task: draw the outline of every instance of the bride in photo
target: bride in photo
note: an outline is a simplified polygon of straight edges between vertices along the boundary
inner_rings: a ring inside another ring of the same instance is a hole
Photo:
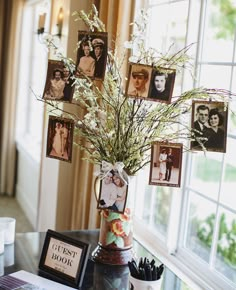
[[[53,139],[52,150],[53,151],[57,154],[55,155],[61,156],[62,152],[62,125],[59,121],[58,123],[57,121],[55,129],[55,134]]]

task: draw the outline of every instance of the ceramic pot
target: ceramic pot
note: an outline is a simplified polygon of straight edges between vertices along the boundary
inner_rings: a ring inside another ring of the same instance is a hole
[[[101,211],[100,216],[101,214],[100,233],[99,238],[98,245],[92,254],[93,260],[99,262],[106,264],[115,265],[127,265],[129,261],[133,258],[134,254],[133,253],[133,201],[135,186],[135,178],[129,178],[129,182],[127,192],[127,196],[126,205],[123,213],[116,212],[106,209]]]

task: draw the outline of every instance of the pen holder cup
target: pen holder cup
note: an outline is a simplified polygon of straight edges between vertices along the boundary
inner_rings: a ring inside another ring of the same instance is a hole
[[[137,279],[131,276],[130,276],[129,280],[130,284],[130,290],[160,290],[161,288],[162,280],[162,276],[160,279],[153,281],[146,281]]]

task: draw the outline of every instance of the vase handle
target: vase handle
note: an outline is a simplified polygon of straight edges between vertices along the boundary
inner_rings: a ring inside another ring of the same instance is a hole
[[[97,202],[99,198],[99,192],[100,178],[97,176],[94,181],[94,193],[96,200]]]

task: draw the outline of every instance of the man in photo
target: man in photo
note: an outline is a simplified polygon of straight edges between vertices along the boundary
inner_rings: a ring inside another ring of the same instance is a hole
[[[169,148],[168,150],[166,162],[166,170],[165,179],[163,180],[170,181],[171,177],[172,170],[174,162],[174,155],[172,153],[172,148]]]
[[[128,91],[128,95],[132,96],[141,97],[145,97],[145,99],[148,95],[148,89],[146,86],[147,83],[149,79],[149,74],[148,70],[138,66],[136,66],[132,71],[131,75],[132,77],[132,81],[133,87],[132,89]]]
[[[196,110],[196,120],[193,125],[194,125],[193,128],[198,131],[195,131],[195,135],[196,139],[198,138],[208,138],[209,134],[209,127],[208,123],[209,115],[209,107],[204,104],[201,104],[200,106],[199,104]],[[199,142],[196,140],[194,141],[192,141],[192,147],[201,148]],[[207,139],[205,140],[201,140],[202,144],[206,143]]]
[[[63,91],[64,95],[63,101],[71,101],[73,96],[73,82],[74,82],[72,74],[70,72],[68,67],[64,66],[63,69],[63,81],[65,82],[65,86]]]
[[[95,38],[94,40],[93,38],[92,44],[94,49],[95,65],[94,77],[99,79],[103,79],[104,77],[105,71],[105,67],[106,61],[104,53],[104,42],[103,40],[99,38]]]
[[[166,86],[168,75],[165,73],[157,71],[155,71],[153,75],[152,84],[152,88],[151,92],[150,97],[151,98],[155,99],[168,101],[170,93]]]

